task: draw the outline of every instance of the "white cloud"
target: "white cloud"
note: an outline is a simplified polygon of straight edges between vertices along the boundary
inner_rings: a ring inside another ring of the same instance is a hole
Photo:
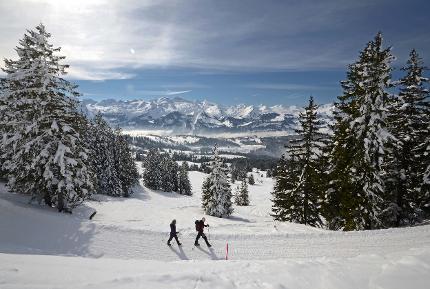
[[[52,36],[52,42],[56,45],[62,47],[61,53],[67,56],[66,61],[72,65],[69,74],[71,78],[98,80],[114,78],[118,79],[129,78],[132,74],[120,72],[130,68],[152,66],[169,65],[173,57],[169,29],[170,24],[159,21],[141,19],[132,13],[135,8],[146,10],[152,9],[155,4],[150,1],[90,0],[92,1],[78,0],[69,1],[61,0],[45,0],[39,1],[23,0],[15,1],[0,1],[0,8],[1,15],[0,20],[1,32],[0,56],[11,58],[16,57],[13,49],[24,33],[26,29],[35,27],[39,22],[43,22]]]
[[[87,69],[84,67],[77,66],[71,66],[68,71],[68,77],[72,79],[85,80],[100,81],[112,79],[128,79],[132,78],[136,75],[131,73],[126,73],[118,71],[108,70],[99,70],[90,67]]]
[[[67,56],[67,62],[71,65],[70,76],[74,78],[96,80],[133,77],[132,70],[159,67],[196,67],[202,69],[248,70],[303,69],[321,69],[342,67],[356,57],[357,50],[373,35],[356,34],[354,29],[367,21],[365,11],[384,4],[372,0],[354,1],[333,0],[329,1],[286,1],[266,2],[249,0],[245,5],[242,1],[157,0],[11,0],[0,2],[0,57],[15,57],[14,48],[27,28],[32,28],[42,21],[53,36],[52,40],[55,45],[62,47],[62,53]]]
[[[164,90],[156,90],[136,89],[136,87],[132,84],[127,84],[126,88],[126,92],[130,95],[135,96],[170,96],[184,94],[191,92],[193,90],[172,90],[168,89]]]
[[[173,95],[178,95],[188,93],[192,91],[190,90],[186,90],[182,91],[168,91],[167,90],[166,95],[170,96]]]

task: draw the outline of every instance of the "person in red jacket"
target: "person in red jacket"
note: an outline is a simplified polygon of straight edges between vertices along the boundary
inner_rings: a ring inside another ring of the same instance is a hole
[[[205,220],[204,216],[201,220],[197,220],[195,223],[196,227],[196,231],[198,232],[194,245],[196,246],[200,246],[199,245],[198,241],[200,237],[202,237],[206,243],[207,247],[211,247],[211,244],[209,243],[207,238],[203,231],[204,231],[204,227],[209,227],[209,225],[207,224],[205,224]]]

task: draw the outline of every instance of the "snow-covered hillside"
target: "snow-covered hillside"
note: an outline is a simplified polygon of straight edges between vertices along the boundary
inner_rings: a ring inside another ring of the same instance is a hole
[[[236,207],[232,217],[227,220],[205,216],[210,226],[207,233],[214,248],[209,249],[203,244],[199,249],[193,246],[195,234],[194,221],[202,217],[200,188],[205,174],[198,172],[190,172],[194,195],[190,197],[176,194],[149,190],[140,185],[132,198],[112,198],[104,196],[95,196],[95,200],[87,202],[72,215],[67,215],[29,204],[24,196],[8,193],[2,184],[0,188],[0,288],[168,288],[306,288],[406,288],[425,288],[430,280],[430,226],[359,232],[332,232],[296,224],[274,222],[270,216],[272,180],[264,177],[264,172],[253,172],[257,184],[250,187],[251,207]],[[172,248],[166,245],[170,222],[175,217],[183,247],[179,247],[173,242]],[[95,208],[99,212],[91,222],[88,217]],[[229,246],[229,260],[225,261],[227,242]]]
[[[276,132],[283,131],[283,135],[293,133],[297,123],[297,118],[302,109],[295,106],[276,105],[271,107],[263,105],[243,105],[225,106],[205,101],[190,101],[179,97],[173,98],[165,97],[149,101],[141,100],[105,100],[98,102],[91,100],[84,100],[82,104],[91,115],[100,112],[112,125],[118,125],[128,130],[174,131],[176,133],[196,133],[200,134],[253,132]],[[330,103],[320,107],[319,112],[321,116],[327,120],[331,119],[333,107]]]

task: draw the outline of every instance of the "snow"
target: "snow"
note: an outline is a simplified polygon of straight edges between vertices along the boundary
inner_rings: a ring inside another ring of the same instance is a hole
[[[422,289],[427,288],[429,279],[428,275],[430,255],[429,251],[412,250],[407,256],[391,254],[384,257],[373,255],[362,256],[344,259],[318,258],[311,260],[253,261],[190,261],[162,262],[155,260],[148,261],[144,260],[93,259],[78,257],[39,256],[0,254],[0,260],[5,261],[0,264],[2,288],[7,289],[18,288],[22,289],[29,288],[101,288],[105,289],[116,288],[215,288],[311,288],[316,289],[381,288],[400,289],[407,288]],[[172,246],[171,251],[177,251]]]
[[[195,236],[194,220],[202,218],[200,187],[206,175],[200,172],[189,172],[194,196],[188,196],[149,190],[141,186],[136,187],[136,193],[130,198],[115,198],[99,195],[75,210],[73,215],[59,214],[53,209],[28,204],[28,197],[7,192],[5,186],[0,183],[0,284],[1,289],[25,288],[231,288],[426,288],[430,281],[430,225],[407,228],[354,232],[333,232],[297,224],[274,222],[270,215],[272,180],[264,177],[266,173],[253,170],[256,185],[249,185],[250,207],[234,207],[233,215],[228,219],[205,216],[210,228],[206,232],[214,248],[209,249],[203,243],[200,249],[192,246]],[[177,228],[184,246],[179,249],[174,241],[172,248],[166,246],[170,222],[174,217],[177,221]],[[229,243],[229,260],[225,261],[225,243]],[[98,212],[91,222],[88,218],[95,208]]]

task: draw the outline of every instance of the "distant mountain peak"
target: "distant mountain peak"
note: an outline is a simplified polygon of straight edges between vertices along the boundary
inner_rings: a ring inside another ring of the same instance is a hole
[[[176,95],[175,97],[163,97],[151,100],[120,100],[108,99],[97,102],[92,100],[85,100],[81,103],[90,114],[94,114],[98,111],[113,125],[118,125],[128,130],[172,130],[178,133],[201,133],[234,132],[281,131],[293,131],[297,126],[297,117],[302,109],[295,106],[273,105],[275,106],[236,104],[238,105],[225,106],[210,102],[206,100],[200,101],[190,101]],[[332,117],[333,104],[326,104],[321,106],[319,111],[321,116],[328,120]]]

